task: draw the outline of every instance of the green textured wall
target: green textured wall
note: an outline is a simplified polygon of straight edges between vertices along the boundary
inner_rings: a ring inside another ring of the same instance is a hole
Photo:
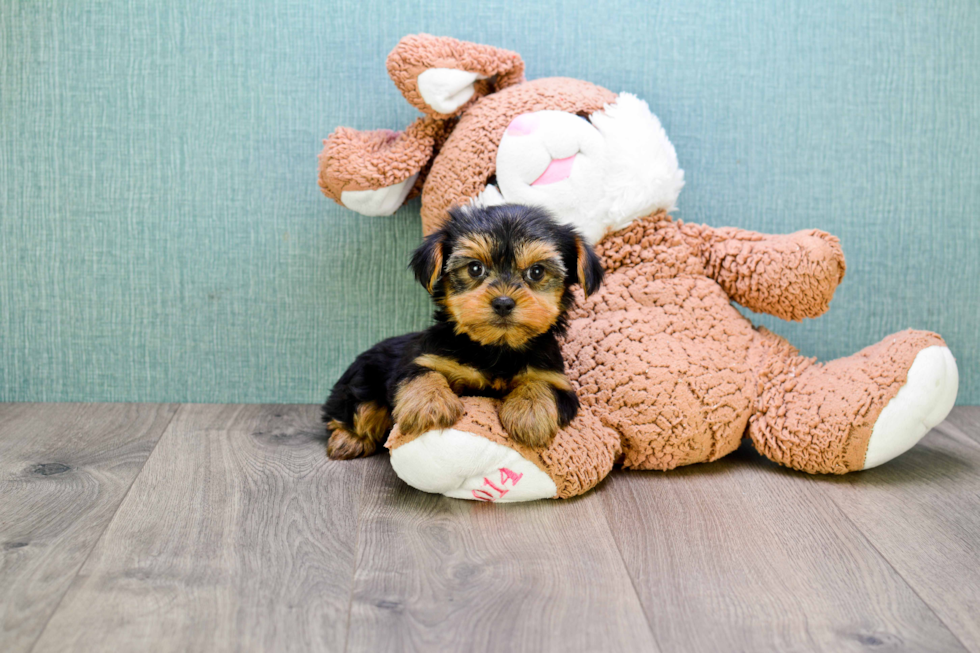
[[[320,140],[336,126],[401,128],[416,116],[386,78],[383,58],[403,34],[423,31],[500,45],[523,53],[531,77],[564,74],[643,96],[663,120],[688,176],[677,217],[775,232],[818,226],[842,237],[849,271],[826,317],[799,325],[761,319],[811,355],[842,356],[907,326],[944,334],[961,366],[960,403],[980,403],[980,5],[973,0],[938,3],[793,1],[650,3],[627,1],[542,3],[457,0],[327,2],[199,0],[74,2],[0,0],[0,400],[89,400],[318,402],[357,352],[381,338],[420,327],[428,321],[426,298],[404,268],[420,233],[417,201],[390,218],[364,218],[346,211],[319,195],[314,176]]]

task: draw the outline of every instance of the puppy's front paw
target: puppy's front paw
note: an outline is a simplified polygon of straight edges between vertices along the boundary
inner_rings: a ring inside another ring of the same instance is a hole
[[[431,430],[449,428],[461,418],[464,410],[463,405],[459,398],[450,388],[444,376],[435,372],[430,372],[406,382],[397,392],[393,414],[400,430],[407,435],[419,434]]]
[[[327,453],[329,458],[335,460],[346,460],[372,455],[376,448],[376,443],[369,438],[363,438],[341,427],[333,426],[327,446]]]
[[[499,411],[499,416],[502,426],[517,442],[532,447],[540,447],[546,445],[559,429],[557,406],[551,391],[542,392],[533,387],[519,386],[506,397]]]

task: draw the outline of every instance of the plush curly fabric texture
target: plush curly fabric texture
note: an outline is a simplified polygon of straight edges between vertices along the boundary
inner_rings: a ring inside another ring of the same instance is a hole
[[[478,99],[491,93],[524,81],[524,62],[517,53],[495,47],[464,42],[451,38],[419,34],[404,37],[388,56],[386,65],[390,77],[408,102],[427,115],[437,118],[447,118],[463,113]],[[462,70],[476,73],[485,78],[475,81],[473,98],[450,114],[443,114],[436,111],[424,101],[419,91],[417,81],[420,74],[427,70],[438,68]]]
[[[623,437],[624,468],[663,469],[718,459],[736,449],[747,429],[760,451],[777,462],[808,472],[837,473],[862,469],[873,422],[901,386],[914,356],[927,346],[944,343],[936,334],[909,331],[898,334],[847,359],[821,365],[803,357],[785,340],[763,329],[757,329],[731,305],[731,299],[793,320],[823,314],[845,269],[837,239],[816,230],[776,236],[676,222],[661,212],[606,238],[595,247],[608,272],[603,288],[574,311],[564,349],[571,379],[584,405]]]
[[[597,248],[607,270],[604,286],[573,313],[564,350],[569,375],[583,403],[623,437],[624,467],[643,469],[670,469],[681,465],[717,459],[737,447],[744,431],[754,395],[749,354],[756,335],[750,323],[735,310],[719,284],[706,277],[698,243],[689,241],[676,223],[662,213],[640,221],[600,242]]]
[[[561,497],[575,496],[596,485],[616,463],[631,469],[663,470],[718,459],[737,448],[743,437],[750,437],[760,452],[778,463],[804,472],[837,474],[863,469],[877,418],[906,383],[914,359],[926,348],[945,345],[938,334],[905,330],[851,356],[822,364],[802,356],[789,342],[746,319],[732,303],[792,321],[824,314],[847,269],[838,238],[816,229],[776,236],[733,228],[681,223],[660,210],[605,236],[595,246],[607,273],[602,288],[586,300],[579,291],[563,344],[567,373],[582,403],[578,417],[547,446],[534,450],[512,441],[498,422],[496,401],[465,397],[466,414],[453,428],[510,448],[550,475]],[[484,75],[497,74],[507,87],[480,98],[485,86],[458,111],[458,121],[430,139],[435,157],[421,187],[423,232],[430,233],[441,225],[450,206],[468,203],[480,194],[497,171],[497,151],[509,123],[520,114],[549,110],[588,116],[614,102],[618,95],[582,80],[556,78],[520,82],[518,65],[497,49],[427,36],[406,38],[388,61],[397,84],[416,107],[421,100],[414,81],[426,66],[455,66]],[[390,147],[388,139],[374,149],[398,160],[370,164],[378,169],[417,168],[428,139],[413,135],[404,138],[422,147]],[[369,173],[355,173],[364,162],[337,159],[335,178],[368,179]],[[393,451],[412,442],[396,426],[387,444]],[[955,366],[943,399],[951,406],[956,386]],[[926,410],[931,419],[944,405],[941,401]],[[921,412],[899,413],[914,421]],[[353,159],[356,146],[343,153]]]
[[[712,228],[701,225],[684,225],[681,230],[687,237],[702,240],[701,253],[707,275],[715,280],[733,300],[753,311],[767,313],[784,319],[797,321],[822,315],[828,308],[836,286],[843,280],[846,266],[838,238],[818,230],[802,231],[785,235],[766,235],[734,228]]]
[[[760,453],[783,465],[806,472],[839,474],[863,469],[873,426],[885,405],[894,397],[905,383],[908,371],[918,353],[930,346],[945,346],[943,339],[935,333],[911,330],[899,332],[846,358],[824,363],[800,356],[796,348],[780,337],[760,327],[759,332],[767,351],[758,378],[760,385],[748,433]]]
[[[430,118],[419,118],[403,132],[388,130],[361,131],[339,126],[324,142],[324,147],[319,157],[319,185],[323,193],[335,201],[341,204],[341,193],[347,191],[372,190],[400,183],[414,174],[428,169],[432,156],[445,139],[447,123]],[[410,197],[416,195],[424,180],[424,174],[420,174]]]

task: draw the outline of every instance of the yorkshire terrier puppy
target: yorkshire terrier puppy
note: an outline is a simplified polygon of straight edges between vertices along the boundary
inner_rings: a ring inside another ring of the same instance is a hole
[[[558,224],[543,210],[513,204],[483,208],[455,208],[444,228],[428,236],[414,254],[410,265],[418,281],[429,291],[436,306],[435,324],[426,330],[384,340],[359,356],[340,378],[322,409],[329,434],[328,456],[337,460],[371,455],[385,439],[395,421],[407,435],[451,427],[462,415],[461,394],[502,397],[499,415],[502,425],[516,441],[532,446],[544,445],[577,415],[579,402],[565,374],[558,338],[565,330],[567,312],[575,302],[571,287],[580,283],[587,296],[597,290],[604,275],[600,260],[574,228]]]

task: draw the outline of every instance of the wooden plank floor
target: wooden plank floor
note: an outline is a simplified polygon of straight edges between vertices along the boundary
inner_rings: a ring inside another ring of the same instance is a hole
[[[327,461],[315,406],[77,405],[0,404],[0,651],[645,651],[980,651],[980,408],[960,407],[908,454],[876,470],[842,477],[810,477],[777,467],[745,447],[720,462],[663,473],[614,472],[597,490],[571,501],[491,506],[419,493],[398,481],[384,455],[347,463]]]

